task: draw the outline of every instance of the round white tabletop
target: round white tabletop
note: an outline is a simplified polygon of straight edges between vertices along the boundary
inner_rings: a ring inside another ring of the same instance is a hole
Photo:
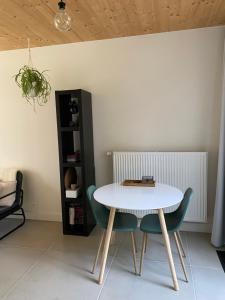
[[[100,203],[107,206],[114,208],[120,209],[137,210],[144,210],[157,209],[169,207],[177,204],[181,201],[183,197],[183,193],[178,189],[172,186],[167,185],[158,183],[157,182],[155,187],[147,187],[127,186],[123,186],[117,182],[113,184],[109,184],[97,189],[94,194],[94,198]]]

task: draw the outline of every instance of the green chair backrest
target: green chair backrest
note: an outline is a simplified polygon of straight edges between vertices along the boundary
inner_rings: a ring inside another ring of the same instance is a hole
[[[176,211],[173,212],[174,216],[176,219],[177,223],[177,227],[181,226],[182,223],[184,218],[187,211],[188,206],[192,196],[193,192],[194,191],[190,188],[189,188],[185,191],[183,199],[180,204]]]
[[[92,185],[90,186],[89,186],[87,190],[87,194],[92,211],[96,222],[100,227],[105,228],[105,226],[107,226],[109,215],[109,210],[103,205],[98,202],[94,199],[93,195],[96,189],[96,186]]]

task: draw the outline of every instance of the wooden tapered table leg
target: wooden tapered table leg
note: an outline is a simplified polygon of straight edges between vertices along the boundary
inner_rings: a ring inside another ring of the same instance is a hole
[[[174,287],[174,288],[177,292],[179,289],[179,287],[176,274],[174,263],[171,250],[170,242],[168,233],[164,216],[164,214],[162,207],[161,209],[158,209],[158,212],[161,228],[167,252],[169,263],[170,268],[172,276]]]
[[[108,252],[110,242],[112,231],[114,220],[116,210],[115,208],[111,208],[110,210],[110,214],[108,222],[108,224],[106,232],[104,245],[102,257],[100,270],[99,279],[99,284],[102,284],[103,280],[106,263]]]
[[[135,275],[137,275],[137,271],[136,260],[136,250],[135,243],[134,232],[131,232],[132,249],[133,258],[134,264]]]
[[[105,237],[105,230],[104,230],[101,237],[97,253],[95,259],[93,267],[91,273],[94,274],[96,265],[97,265],[98,260],[100,252],[101,252],[102,245]]]

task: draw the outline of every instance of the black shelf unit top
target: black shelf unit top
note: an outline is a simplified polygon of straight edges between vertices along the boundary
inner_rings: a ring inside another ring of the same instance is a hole
[[[55,91],[56,101],[56,109],[58,136],[59,159],[60,173],[61,197],[63,228],[63,234],[88,236],[95,225],[94,218],[87,198],[86,191],[89,185],[95,184],[94,152],[93,143],[92,105],[91,98],[91,94],[83,90],[79,89],[77,90]],[[71,170],[76,170],[79,186],[81,190],[79,196],[76,198],[66,198],[66,185],[65,178]],[[67,156],[75,153],[78,150],[80,154],[80,160],[73,162],[67,162]]]

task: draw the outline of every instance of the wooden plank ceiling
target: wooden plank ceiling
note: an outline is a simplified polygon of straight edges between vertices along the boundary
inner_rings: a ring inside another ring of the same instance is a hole
[[[1,0],[0,9],[0,50],[5,50],[23,48],[27,47],[27,38],[30,38],[32,47],[76,42],[83,41],[104,39],[153,33],[188,29],[221,25],[225,24],[225,0],[66,0],[66,10],[73,20],[72,30],[68,32],[64,33],[58,31],[54,28],[53,21],[54,14],[57,10],[57,0]]]

